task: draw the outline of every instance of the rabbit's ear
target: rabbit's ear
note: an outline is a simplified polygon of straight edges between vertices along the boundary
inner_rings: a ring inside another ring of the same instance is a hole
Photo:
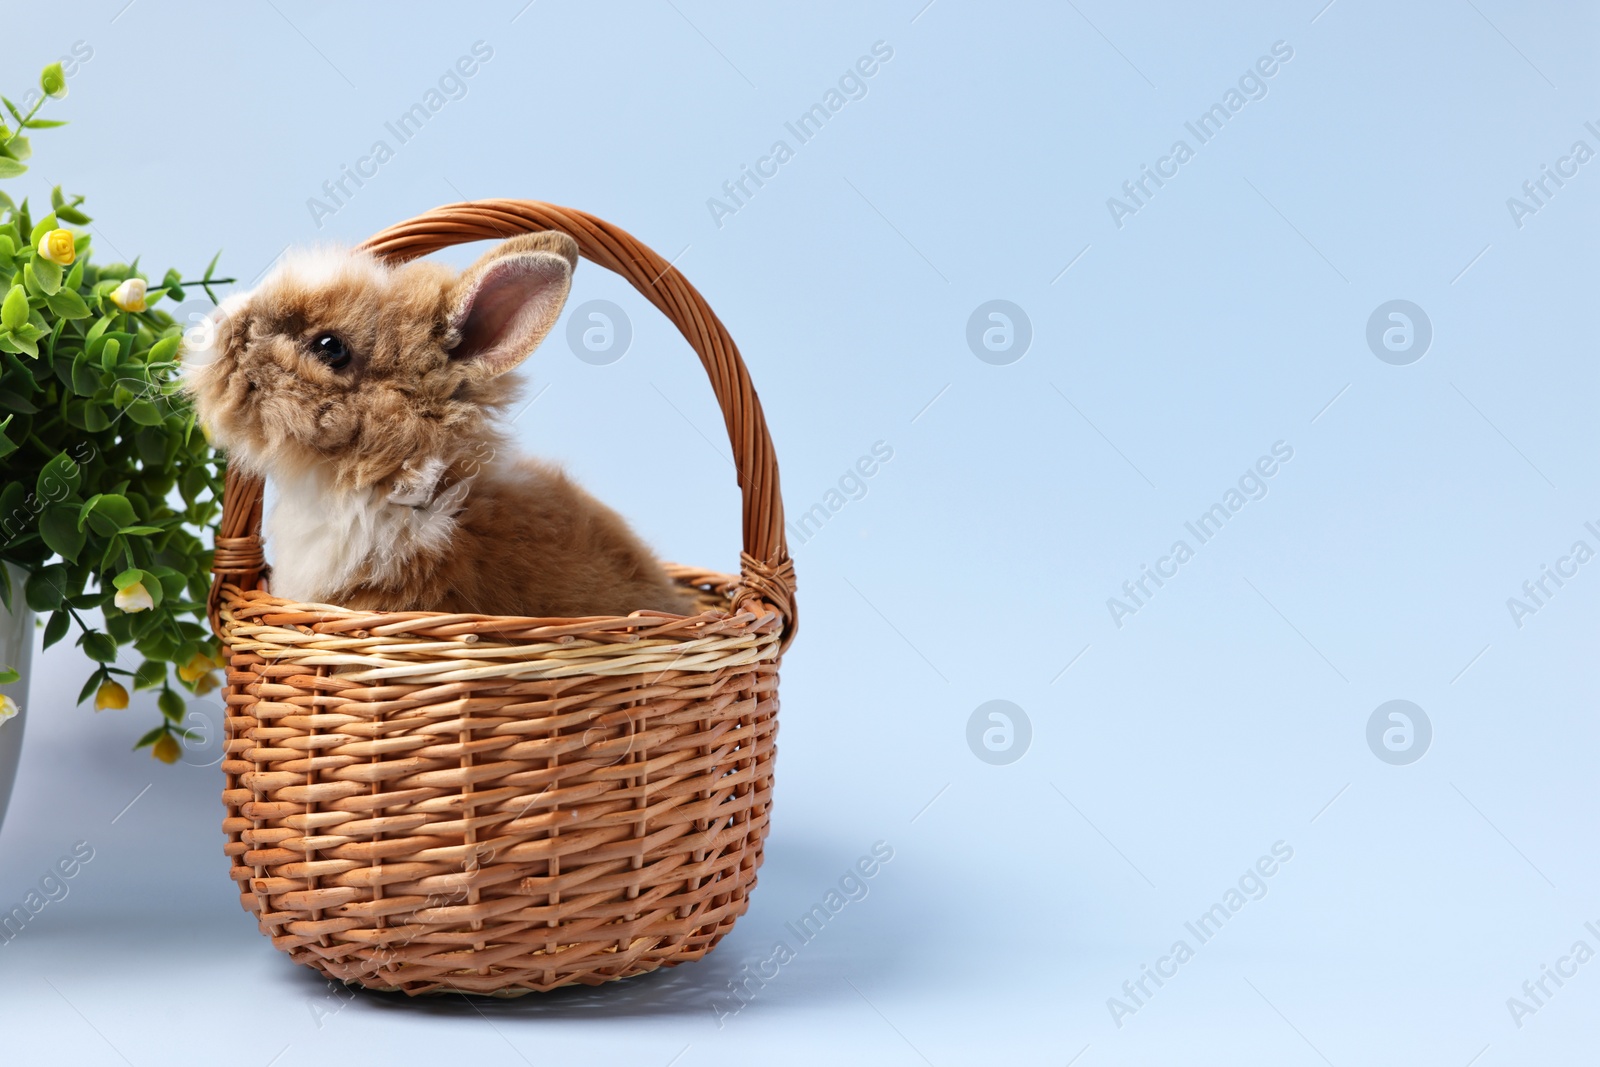
[[[556,323],[570,289],[572,272],[578,259],[576,242],[566,234],[550,231],[511,238],[492,250],[464,273],[456,283],[449,301],[447,346],[453,360],[468,361],[483,374],[497,375],[515,367],[539,345]]]

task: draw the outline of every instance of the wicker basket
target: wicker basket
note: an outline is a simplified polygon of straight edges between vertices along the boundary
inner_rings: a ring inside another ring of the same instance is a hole
[[[795,633],[794,578],[785,543],[777,467],[761,407],[735,345],[699,294],[670,264],[628,234],[587,214],[538,202],[495,200],[445,206],[376,235],[363,246],[394,262],[455,244],[553,228],[573,235],[585,257],[626,277],[683,332],[702,360],[724,415],[742,488],[744,549],[739,577],[671,566],[673,578],[700,591],[706,610],[690,618],[645,611],[624,617],[522,618],[459,614],[359,612],[270,596],[260,534],[261,481],[229,470],[216,549],[210,617],[226,651],[225,847],[245,906],[278,948],[332,978],[384,990],[514,995],[576,983],[596,984],[703,957],[747,908],[770,818],[779,659]]]

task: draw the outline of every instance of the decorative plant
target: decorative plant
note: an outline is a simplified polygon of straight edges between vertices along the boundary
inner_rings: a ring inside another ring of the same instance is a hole
[[[215,302],[212,286],[233,281],[213,277],[216,258],[196,282],[169,270],[154,287],[137,264],[93,264],[90,234],[81,196],[66,198],[57,186],[51,193],[52,211],[39,217],[0,188],[0,464],[0,560],[17,565],[27,576],[20,591],[0,565],[0,596],[9,608],[19,596],[44,618],[45,648],[77,631],[76,644],[94,665],[78,702],[94,697],[96,709],[128,707],[128,689],[157,689],[161,721],[136,743],[169,764],[181,755],[183,740],[202,740],[185,729],[186,701],[173,684],[200,695],[215,687],[220,657],[204,617],[212,553],[201,539],[221,507],[222,461],[205,440],[176,384],[182,327],[156,303],[183,301],[186,287],[199,287]],[[63,124],[35,117],[46,100],[66,96],[65,76],[57,63],[41,73],[42,95],[26,113],[1,96],[14,128],[0,117],[0,179],[15,179],[26,171],[31,149],[24,132]],[[120,651],[131,645],[144,659],[135,671],[115,666]],[[16,672],[0,663],[0,683],[16,680]]]

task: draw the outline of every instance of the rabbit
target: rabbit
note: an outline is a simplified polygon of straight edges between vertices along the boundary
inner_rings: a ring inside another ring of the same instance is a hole
[[[426,259],[392,266],[364,251],[325,247],[291,250],[254,290],[229,296],[211,315],[209,335],[184,355],[184,385],[203,429],[233,464],[271,480],[276,496],[265,530],[274,554],[271,591],[282,598],[364,610],[441,612],[543,617],[625,615],[641,609],[684,615],[695,613],[691,592],[676,584],[622,518],[555,467],[515,453],[497,418],[519,392],[511,373],[552,330],[568,294],[579,251],[570,235],[549,231],[505,239],[463,273]]]

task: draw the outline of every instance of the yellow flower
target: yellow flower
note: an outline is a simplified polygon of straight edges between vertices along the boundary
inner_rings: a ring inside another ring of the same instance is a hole
[[[213,665],[211,659],[202,653],[196,653],[187,663],[176,670],[180,679],[187,683],[193,684],[210,670]]]
[[[135,582],[126,588],[118,591],[114,597],[114,603],[116,607],[127,613],[134,613],[155,607],[153,599],[141,583]]]
[[[181,744],[168,732],[155,742],[152,749],[152,757],[168,764],[175,763],[180,757],[182,753]]]
[[[146,299],[147,284],[143,279],[131,278],[123,282],[109,294],[109,298],[116,307],[127,312],[144,312],[147,308]]]
[[[95,700],[95,710],[113,709],[118,710],[127,708],[129,704],[129,693],[120,683],[108,680],[98,688]]]
[[[209,672],[196,679],[194,686],[194,691],[197,696],[203,696],[215,690],[218,685],[218,681],[215,675]]]
[[[39,256],[52,262],[64,266],[71,265],[75,259],[74,235],[68,230],[58,228],[48,232],[40,239],[37,249]]]
[[[12,698],[6,694],[0,694],[0,724],[2,724],[7,720],[14,717],[19,714],[20,708]]]

